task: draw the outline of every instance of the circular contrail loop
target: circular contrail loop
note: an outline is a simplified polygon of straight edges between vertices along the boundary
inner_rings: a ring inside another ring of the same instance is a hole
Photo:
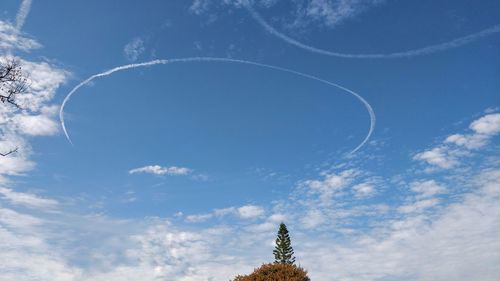
[[[233,63],[251,65],[271,69],[296,75],[305,78],[320,82],[347,92],[357,98],[365,107],[369,114],[370,120],[370,124],[368,132],[366,136],[360,144],[353,149],[350,153],[354,153],[360,149],[370,138],[375,128],[376,118],[373,108],[371,106],[362,96],[355,92],[338,84],[322,79],[312,75],[281,67],[244,60],[237,59],[210,57],[188,57],[190,58],[167,59],[159,59],[141,63],[134,63],[116,67],[111,69],[91,76],[77,85],[67,94],[62,103],[59,112],[60,123],[64,133],[68,141],[73,144],[67,129],[64,116],[64,111],[65,107],[75,93],[82,87],[93,81],[93,80],[111,75],[117,72],[136,68],[147,67],[155,65],[162,65],[176,63],[203,62],[214,62]]]

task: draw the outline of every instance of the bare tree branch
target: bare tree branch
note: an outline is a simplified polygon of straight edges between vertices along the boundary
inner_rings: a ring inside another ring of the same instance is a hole
[[[18,109],[21,109],[21,107],[16,100],[18,96],[27,92],[29,87],[28,83],[28,79],[27,75],[23,72],[20,61],[16,59],[8,59],[8,58],[4,61],[0,61],[0,101],[5,104],[6,103],[12,105]],[[18,151],[17,147],[14,149],[12,149],[6,152],[0,152],[0,156],[4,157]]]
[[[20,109],[20,105],[16,101],[17,96],[21,94],[26,93],[28,89],[28,77],[23,73],[21,65],[19,61],[14,59],[8,59],[5,63],[0,62],[0,101],[3,103],[8,103]]]
[[[2,157],[9,155],[18,151],[18,150],[17,146],[16,148],[9,151],[5,153],[0,153],[0,156],[4,156]]]

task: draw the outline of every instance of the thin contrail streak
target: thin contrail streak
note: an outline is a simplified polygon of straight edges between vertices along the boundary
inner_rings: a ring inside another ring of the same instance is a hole
[[[359,59],[386,59],[412,57],[422,55],[426,55],[462,46],[495,33],[500,32],[500,24],[483,30],[479,32],[455,39],[451,41],[439,44],[416,49],[390,53],[368,54],[357,54],[343,53],[321,49],[300,42],[278,31],[265,20],[258,12],[254,10],[250,3],[243,2],[243,6],[248,10],[250,14],[266,31],[287,43],[308,51],[318,54],[335,57]]]
[[[16,16],[16,27],[17,31],[20,31],[24,25],[24,24],[29,13],[31,8],[32,0],[23,0]]]
[[[117,67],[91,76],[80,83],[69,92],[64,99],[60,108],[59,114],[60,122],[64,133],[68,141],[73,145],[65,124],[64,113],[64,108],[74,94],[81,88],[95,79],[111,75],[116,72],[135,68],[146,67],[156,65],[162,65],[176,63],[199,62],[214,62],[233,63],[251,65],[276,70],[296,75],[305,78],[314,80],[342,90],[352,95],[362,102],[369,114],[370,118],[370,125],[368,133],[361,143],[350,152],[353,153],[359,150],[370,138],[375,128],[376,118],[374,111],[369,103],[361,96],[357,93],[340,85],[311,75],[288,69],[277,66],[269,65],[250,61],[226,58],[208,57],[192,57],[188,58],[155,60],[147,62],[130,64]]]

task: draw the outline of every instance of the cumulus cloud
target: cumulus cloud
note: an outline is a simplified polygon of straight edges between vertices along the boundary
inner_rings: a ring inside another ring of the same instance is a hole
[[[157,165],[149,165],[151,166],[146,166],[138,168],[132,169],[129,172],[129,174],[145,173],[149,174],[160,175],[187,175],[191,173],[192,171],[191,169],[183,167],[179,167],[173,166],[169,167],[165,167]]]
[[[434,195],[442,194],[447,192],[447,188],[433,180],[428,180],[424,181],[416,181],[411,183],[410,186],[411,191],[412,191],[419,194],[418,197],[422,198],[426,198],[436,196]]]
[[[413,159],[423,161],[431,165],[436,166],[443,169],[447,169],[451,168],[455,166],[459,163],[456,156],[452,154],[454,152],[449,150],[445,147],[438,147],[422,152],[415,155]]]
[[[285,207],[288,213],[274,212],[266,218],[263,207],[251,205],[214,210],[209,217],[233,215],[242,219],[239,223],[229,224],[224,221],[208,227],[184,228],[166,219],[138,219],[126,221],[98,216],[71,215],[71,221],[59,213],[46,220],[43,213],[29,214],[11,209],[0,208],[0,259],[8,261],[0,266],[0,270],[13,280],[22,280],[35,275],[41,280],[120,280],[133,278],[148,281],[169,278],[173,280],[228,280],[238,274],[249,272],[258,264],[268,261],[278,224],[283,220],[292,227],[292,240],[298,260],[309,272],[310,277],[318,281],[341,280],[362,281],[392,279],[430,280],[495,281],[500,271],[497,266],[500,243],[496,235],[500,232],[500,168],[481,168],[456,182],[470,187],[469,191],[460,195],[460,199],[436,209],[439,202],[435,197],[446,192],[446,187],[436,180],[413,180],[407,186],[415,195],[415,204],[403,204],[397,208],[401,216],[378,220],[375,226],[366,225],[357,231],[347,229],[340,238],[330,232],[321,232],[321,225],[337,223],[319,205],[314,211],[275,205],[274,209]],[[325,235],[313,235],[301,229],[319,231]],[[74,233],[92,233],[91,238],[81,235]],[[335,220],[352,219],[338,216]],[[300,223],[290,223],[301,217]],[[192,219],[206,219],[200,215]],[[79,263],[70,262],[78,257]],[[362,212],[370,212],[371,206]],[[256,222],[250,218],[263,219]],[[309,223],[304,229],[302,223]],[[293,204],[301,204],[291,199]]]
[[[28,78],[28,83],[29,87],[27,92],[19,95],[15,101],[21,106],[21,110],[7,105],[0,107],[0,152],[3,153],[17,148],[17,152],[5,157],[0,157],[0,175],[20,175],[32,169],[36,164],[30,160],[31,151],[31,147],[29,143],[29,137],[55,135],[58,131],[58,126],[55,120],[58,106],[53,104],[53,99],[56,92],[59,87],[66,82],[69,77],[69,73],[55,65],[45,61],[36,62],[24,60],[16,57],[0,55],[0,61],[7,61],[13,59],[18,60],[24,73]]]
[[[308,187],[311,192],[320,194],[322,201],[325,202],[330,201],[332,197],[342,191],[347,185],[351,183],[359,172],[353,169],[350,169],[339,172],[341,173],[329,173],[327,172],[323,173],[323,179],[319,180],[308,180],[304,182],[304,185]]]
[[[38,214],[30,215],[8,209],[0,209],[0,257],[8,262],[1,264],[0,269],[15,280],[25,279],[29,276],[38,276],[40,280],[120,280],[134,278],[147,281],[169,278],[173,280],[227,280],[238,274],[249,272],[257,265],[268,260],[278,223],[289,216],[276,212],[260,224],[224,224],[194,229],[184,229],[167,220],[161,219],[130,221],[122,224],[117,220],[99,217],[82,217],[69,223],[62,217],[52,217],[60,223],[50,223]],[[296,255],[302,266],[308,269],[310,277],[319,281],[340,280],[366,281],[393,278],[421,281],[432,280],[448,280],[467,281],[472,280],[491,281],[496,280],[500,269],[496,267],[500,245],[497,235],[500,230],[498,219],[500,215],[500,170],[487,168],[467,177],[467,182],[473,190],[463,195],[462,199],[432,213],[408,209],[402,217],[380,221],[376,227],[358,232],[347,233],[345,239],[336,239],[334,235],[315,236],[304,234],[294,226],[292,234]],[[72,238],[78,244],[84,243],[87,247],[74,247],[74,244],[63,245],[53,242],[75,232],[92,232],[94,243],[79,235]],[[417,193],[430,189],[436,190],[437,182],[422,181],[409,184]],[[424,199],[418,208],[428,210],[428,205],[433,206],[432,200]],[[70,258],[77,256],[84,260],[77,264],[69,262]],[[324,219],[320,224],[333,222]],[[83,219],[83,224],[74,223]],[[311,218],[317,215],[310,212]]]
[[[355,192],[355,196],[358,198],[367,198],[372,196],[375,194],[376,190],[373,184],[369,183],[361,183],[354,186],[353,185],[353,189]]]
[[[28,92],[18,97],[18,101],[22,108],[34,112],[43,111],[52,101],[58,88],[67,82],[71,75],[69,72],[54,64],[44,61],[35,62],[19,59],[23,70],[27,75],[29,88]]]
[[[262,207],[254,205],[246,205],[237,209],[237,212],[240,217],[244,219],[255,219],[260,217],[264,215],[265,213],[264,209]]]
[[[436,214],[418,214],[384,222],[382,227],[356,238],[349,243],[328,242],[324,240],[312,241],[300,252],[302,265],[309,269],[311,276],[315,280],[383,280],[387,278],[408,279],[420,281],[431,280],[471,280],[494,281],[500,272],[500,267],[492,266],[498,262],[497,252],[500,248],[500,241],[496,236],[500,228],[497,218],[500,213],[499,201],[500,183],[497,176],[498,170],[479,173],[469,178],[469,182],[476,187],[476,191],[465,195],[462,201],[450,205]],[[484,194],[485,189],[491,189],[488,195]],[[433,205],[431,201],[421,205]],[[328,245],[323,248],[318,245]],[[322,270],[329,267],[329,271]]]
[[[458,166],[462,157],[470,155],[474,151],[484,147],[489,143],[491,139],[497,135],[500,131],[500,113],[491,113],[479,118],[471,123],[469,128],[472,132],[468,134],[453,134],[445,138],[445,139],[442,143],[435,147],[418,153],[414,155],[414,159],[428,164],[431,168],[426,171],[432,171],[432,167],[443,169],[449,169]]]
[[[49,115],[44,114],[32,115],[20,114],[14,117],[14,123],[17,124],[20,133],[33,136],[49,136],[53,135],[58,132],[59,127],[57,122],[53,119],[53,113]]]
[[[494,114],[489,114],[471,123],[470,127],[476,134],[480,134],[488,136],[493,136],[499,133],[500,131],[500,113],[496,113]]]
[[[469,127],[473,132],[472,134],[457,134],[451,135],[445,139],[445,143],[449,143],[464,147],[468,149],[477,149],[482,147],[487,144],[491,137],[497,135],[500,131],[500,114],[496,113],[484,116],[472,122]]]

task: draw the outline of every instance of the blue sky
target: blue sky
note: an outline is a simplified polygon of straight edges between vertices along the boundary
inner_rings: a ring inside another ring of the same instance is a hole
[[[299,0],[224,1],[214,0],[166,1],[3,1],[0,5],[0,58],[18,57],[30,78],[31,92],[22,100],[22,111],[2,105],[0,149],[19,148],[19,152],[0,158],[0,253],[0,280],[215,280],[226,280],[251,270],[262,263],[272,261],[273,238],[281,220],[290,228],[297,259],[314,280],[494,280],[500,273],[500,181],[498,146],[500,89],[500,2],[492,0],[477,1]],[[70,144],[61,126],[60,111],[66,96],[76,89],[62,110]],[[83,80],[111,69],[118,70],[77,87]],[[157,60],[164,60],[150,66],[134,65]]]

